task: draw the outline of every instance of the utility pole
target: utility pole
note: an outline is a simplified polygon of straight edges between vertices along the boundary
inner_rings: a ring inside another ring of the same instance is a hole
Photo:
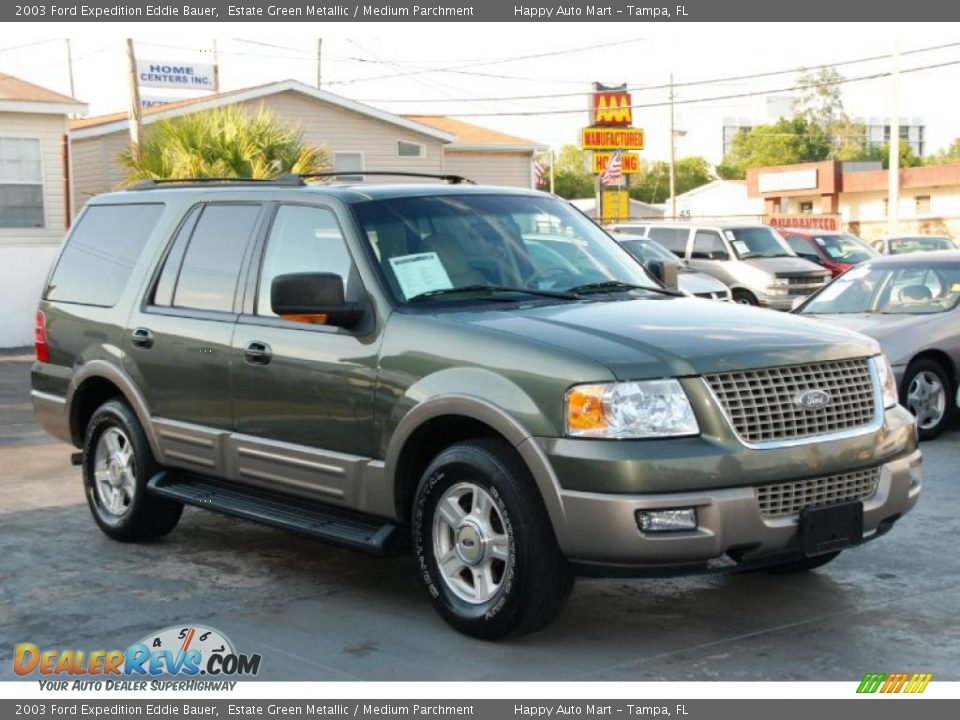
[[[128,75],[130,99],[129,120],[130,140],[134,154],[139,152],[142,123],[142,111],[140,101],[137,72],[135,53],[132,39],[128,38],[126,43],[128,66]]]
[[[321,89],[321,80],[322,76],[321,72],[322,56],[322,38],[318,38],[317,43],[317,78],[316,85],[318,90]]]
[[[669,188],[671,200],[671,219],[676,219],[675,175],[676,133],[675,135],[674,102],[674,93],[673,76],[671,72],[669,79],[669,108],[670,116],[669,127],[670,137]]]
[[[214,37],[212,46],[213,52],[213,57],[214,61],[213,66],[213,93],[220,93],[219,61],[217,41]]]
[[[71,97],[75,97],[75,88],[74,81],[73,62],[71,44],[71,42],[69,38],[65,40],[69,79],[70,95]]]
[[[899,170],[900,114],[900,47],[899,38],[896,38],[893,56],[892,89],[893,99],[890,126],[888,185],[888,235],[892,237],[899,233],[899,191],[900,187]]]

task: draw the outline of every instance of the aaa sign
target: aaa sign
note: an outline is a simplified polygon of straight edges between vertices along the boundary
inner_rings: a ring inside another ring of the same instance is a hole
[[[634,174],[640,172],[640,158],[638,153],[628,153],[626,152],[621,154],[622,170],[623,174]],[[613,154],[612,152],[594,152],[592,156],[593,174],[602,174],[606,169]]]
[[[621,91],[607,91],[603,92],[594,92],[591,97],[592,124],[596,126],[618,126],[627,127],[632,125],[632,118],[631,97],[630,93]]]

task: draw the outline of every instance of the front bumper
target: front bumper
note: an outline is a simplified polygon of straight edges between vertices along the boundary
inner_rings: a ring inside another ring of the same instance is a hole
[[[668,569],[709,569],[712,560],[721,568],[727,558],[733,557],[745,564],[763,564],[765,559],[799,557],[798,516],[768,517],[761,514],[754,487],[743,487],[701,492],[622,496],[566,491],[562,493],[566,522],[560,543],[566,555],[586,574],[620,574],[626,570],[653,574]],[[921,490],[920,451],[914,451],[907,456],[882,465],[876,493],[863,501],[864,541],[884,531],[916,504]],[[636,511],[695,506],[699,528],[691,532],[646,535],[638,529]]]

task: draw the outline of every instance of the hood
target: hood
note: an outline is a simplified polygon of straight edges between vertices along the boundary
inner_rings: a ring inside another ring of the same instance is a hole
[[[775,311],[697,299],[661,296],[653,298],[614,302],[594,302],[507,309],[493,312],[462,312],[440,316],[450,322],[477,326],[577,353],[605,365],[621,380],[690,375],[868,356],[880,351],[875,342],[855,333]]]
[[[745,259],[745,262],[778,275],[782,273],[784,277],[799,274],[805,274],[828,275],[827,271],[819,265],[798,257],[775,257],[767,258],[757,257]]]
[[[805,314],[801,316],[835,327],[863,334],[878,341],[893,364],[904,362],[913,354],[921,350],[924,342],[929,340],[927,331],[945,319],[942,313],[922,315],[863,313],[842,314]]]
[[[704,273],[693,271],[685,271],[678,274],[678,282],[681,289],[692,294],[707,293],[725,293],[729,290],[726,285],[711,276]]]

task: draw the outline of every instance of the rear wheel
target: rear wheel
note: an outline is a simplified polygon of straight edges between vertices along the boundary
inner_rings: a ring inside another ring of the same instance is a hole
[[[940,364],[925,358],[912,363],[908,368],[901,387],[901,402],[916,417],[919,437],[924,440],[936,437],[943,431],[953,415],[952,411],[954,394],[953,385],[948,374]]]
[[[748,291],[739,289],[733,291],[732,296],[733,301],[738,304],[757,306],[758,302],[756,297]]]
[[[549,624],[564,606],[573,584],[573,576],[561,553],[543,503],[526,468],[506,443],[498,440],[479,440],[455,444],[439,454],[425,471],[414,499],[412,534],[420,576],[436,610],[454,629],[477,638],[494,639],[535,631]]]
[[[97,409],[89,422],[85,436],[83,463],[83,474],[86,497],[93,516],[101,530],[111,538],[122,541],[135,541],[160,537],[172,531],[179,521],[183,507],[181,503],[150,495],[146,491],[146,481],[159,470],[151,451],[144,432],[131,408],[121,400],[110,400]]]

